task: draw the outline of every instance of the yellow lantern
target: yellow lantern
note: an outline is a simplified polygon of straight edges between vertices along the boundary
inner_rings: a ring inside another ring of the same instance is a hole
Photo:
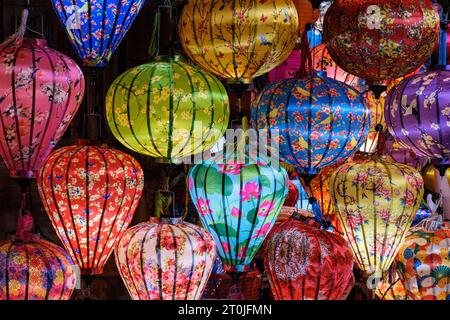
[[[369,157],[368,158],[350,161],[338,168],[332,176],[330,182],[330,187],[332,202],[344,233],[352,249],[355,260],[365,276],[374,279],[380,279],[384,277],[405,237],[422,199],[423,193],[423,179],[417,170],[409,166],[393,162],[389,157]]]
[[[289,55],[296,43],[298,28],[298,18],[295,6],[291,0],[268,0],[264,1],[242,0],[217,1],[209,0],[189,0],[183,9],[180,21],[180,37],[182,45],[189,57],[204,69],[232,82],[250,83],[252,78],[265,74],[285,60]]]

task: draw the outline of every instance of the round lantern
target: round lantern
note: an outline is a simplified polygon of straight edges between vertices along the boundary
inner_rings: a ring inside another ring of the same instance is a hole
[[[378,283],[377,287],[375,291],[376,296],[381,300],[410,300],[407,295],[406,290],[403,283],[397,275],[395,275],[394,279],[390,282],[386,279]]]
[[[64,133],[82,101],[84,90],[84,78],[82,72],[73,60],[59,52],[47,47],[45,39],[34,39],[20,38],[15,43],[0,45],[1,58],[0,75],[0,153],[10,172],[11,177],[26,178],[33,178],[43,162]]]
[[[371,84],[376,84],[384,80],[391,80],[405,75],[419,68],[429,57],[433,51],[439,35],[439,17],[432,0],[422,0],[400,1],[396,0],[378,1],[357,0],[353,1],[341,0],[335,0],[329,9],[324,20],[324,40],[331,56],[336,63],[346,71],[366,80]]]
[[[251,262],[277,218],[288,192],[288,177],[286,171],[280,166],[271,165],[269,158],[261,157],[252,158],[246,156],[243,161],[238,160],[236,154],[219,154],[196,165],[189,172],[188,182],[191,199],[195,205],[203,225],[213,236],[218,248],[218,252],[224,263],[225,270],[241,272],[248,271]]]
[[[38,178],[39,194],[55,230],[72,258],[79,266],[83,274],[101,274],[104,266],[117,242],[125,231],[132,219],[142,193],[143,185],[143,172],[138,162],[130,156],[120,151],[108,147],[92,146],[80,144],[61,148],[53,152],[47,159],[40,170]]]
[[[394,89],[390,91],[386,99],[385,108],[385,119],[390,132],[397,140],[420,156],[434,159],[439,163],[449,163],[450,155],[450,97],[447,96],[446,91],[450,89],[450,71],[444,70],[436,70],[425,73],[412,76],[405,79],[397,85]]]
[[[213,146],[222,136],[228,126],[229,110],[229,104],[227,94],[224,87],[217,78],[200,69],[181,61],[179,56],[169,57],[157,57],[157,61],[132,68],[121,75],[113,82],[108,91],[106,99],[106,115],[109,126],[113,134],[123,145],[136,152],[170,161],[201,152]]]
[[[31,234],[31,229],[33,224],[33,220],[30,214],[19,217],[19,227],[17,233],[11,240],[7,240],[0,242],[0,300],[69,300],[76,285],[76,269],[69,255],[60,247],[48,241],[40,239],[37,235]]]
[[[368,110],[361,95],[355,90],[343,83],[333,79],[316,75],[304,78],[286,79],[267,85],[258,95],[252,106],[252,119],[254,127],[279,143],[279,152],[281,160],[295,166],[298,172],[304,174],[317,174],[322,168],[336,163],[348,157],[358,150],[369,130],[369,119]]]
[[[353,278],[353,264],[352,255],[345,240],[338,234],[319,229],[321,228],[310,220],[310,224],[300,221],[301,217],[295,213],[292,217],[285,222],[274,227],[264,243],[264,258],[265,268],[268,275],[271,288],[276,300],[338,300],[343,298],[348,284]]]
[[[99,0],[95,1],[77,0],[51,0],[57,16],[64,27],[77,54],[83,61],[83,65],[95,67],[102,67],[106,65],[130,27],[146,0]]]
[[[450,263],[449,259],[450,239],[450,229],[448,225],[444,225],[442,229],[434,231],[420,230],[412,232],[405,240],[398,254],[396,262],[397,271],[403,281],[409,297],[415,300],[450,300]]]
[[[216,250],[214,242],[210,234],[200,227],[182,221],[182,218],[154,218],[149,222],[141,223],[128,229],[120,240],[115,251],[115,258],[118,269],[132,299],[137,300],[195,300],[200,299],[214,264]]]
[[[232,82],[239,82],[249,83],[253,78],[266,73],[284,61],[295,46],[298,30],[298,19],[295,7],[291,0],[276,0],[258,1],[246,0],[240,1],[234,0],[218,2],[211,0],[189,0],[183,8],[179,27],[181,43],[188,56],[204,69]]]
[[[387,158],[370,157],[370,158],[347,162],[337,169],[332,176],[330,182],[330,188],[333,205],[345,235],[353,252],[354,258],[366,278],[370,276],[376,279],[382,279],[389,268],[409,228],[422,199],[423,191],[423,180],[418,171],[411,167],[393,162]]]
[[[298,17],[299,31],[300,36],[302,34],[307,24],[311,24],[318,17],[320,13],[318,9],[314,8],[312,2],[309,0],[292,0],[295,6],[297,13]]]

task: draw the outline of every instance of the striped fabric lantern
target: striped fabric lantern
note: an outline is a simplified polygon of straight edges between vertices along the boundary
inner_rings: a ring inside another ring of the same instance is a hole
[[[132,299],[137,300],[196,300],[200,299],[214,264],[216,253],[216,247],[210,234],[198,226],[182,221],[182,218],[152,218],[150,222],[141,223],[128,229],[119,242],[115,252],[116,265]]]
[[[18,178],[34,178],[37,171],[64,133],[81,103],[84,92],[84,78],[80,69],[73,60],[59,52],[47,47],[45,39],[37,39],[19,38],[15,43],[0,44],[0,153],[6,164],[11,176]]]
[[[108,147],[92,146],[80,143],[79,145],[74,145],[61,148],[53,152],[43,165],[39,173],[38,180],[39,194],[55,230],[72,258],[80,267],[83,274],[101,274],[104,266],[116,244],[125,231],[131,221],[141,196],[143,187],[143,172],[138,162],[130,156],[120,151]]]
[[[85,66],[98,67],[104,67],[108,62],[135,19],[146,0],[52,0],[56,14],[64,27],[73,45],[78,56],[82,59]]]
[[[348,242],[353,252],[354,258],[365,277],[371,276],[375,279],[383,279],[403,241],[422,200],[423,190],[423,179],[417,170],[408,166],[393,162],[388,158],[369,157],[369,158],[346,162],[335,171],[330,180],[330,188],[333,205]]]
[[[69,300],[76,285],[76,269],[69,255],[60,247],[48,241],[40,239],[37,235],[31,233],[31,229],[33,225],[33,219],[30,213],[19,217],[19,222],[18,229],[15,236],[11,240],[7,240],[0,242],[0,300]]]
[[[121,75],[113,82],[108,91],[106,99],[106,115],[109,126],[113,134],[123,145],[136,152],[170,161],[172,161],[201,152],[213,146],[223,135],[228,125],[229,113],[229,103],[227,94],[224,87],[217,78],[200,69],[181,61],[179,56],[169,57],[158,57],[157,61],[132,68]]]
[[[264,1],[242,0],[219,1],[207,0],[189,0],[183,8],[179,28],[181,44],[189,57],[204,69],[231,82],[239,82],[250,83],[253,78],[265,74],[285,60],[295,46],[298,30],[298,16],[292,0],[268,0]]]

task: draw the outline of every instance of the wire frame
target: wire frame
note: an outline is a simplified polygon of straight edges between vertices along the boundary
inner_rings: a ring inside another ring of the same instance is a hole
[[[363,274],[367,277],[382,279],[391,265],[403,241],[422,200],[423,192],[423,180],[419,172],[411,167],[393,162],[387,158],[368,157],[370,158],[353,161],[348,161],[338,168],[332,176],[330,182],[330,188],[333,205],[346,238],[353,252],[354,258]]]
[[[200,299],[212,270],[216,254],[216,247],[210,234],[198,226],[180,220],[173,220],[153,218],[150,222],[145,222],[129,228],[119,242],[115,252],[116,265],[132,299],[137,300],[196,300]]]
[[[107,64],[144,4],[145,0],[52,0],[53,7],[69,38],[77,54],[85,66],[96,67],[103,67]]]
[[[84,78],[80,69],[73,60],[59,52],[48,47],[45,39],[33,39],[23,38],[12,44],[0,45],[0,153],[5,162],[12,177],[32,178],[64,133],[80,105],[84,94]]]
[[[75,287],[77,279],[76,267],[74,266],[71,258],[62,248],[48,241],[41,240],[26,242],[11,240],[7,240],[0,243],[0,300],[69,300]]]
[[[143,172],[138,162],[130,156],[120,151],[106,147],[82,145],[74,145],[58,149],[51,154],[43,165],[39,173],[38,180],[39,194],[49,217],[55,230],[74,262],[78,264],[83,274],[101,274],[104,266],[117,242],[123,234],[131,221],[141,196],[143,187]]]

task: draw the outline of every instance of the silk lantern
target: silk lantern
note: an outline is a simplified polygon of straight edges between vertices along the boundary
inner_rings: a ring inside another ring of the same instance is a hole
[[[446,91],[450,89],[450,71],[446,70],[434,70],[426,73],[412,76],[405,79],[397,85],[394,89],[390,91],[386,99],[385,108],[385,117],[390,133],[403,145],[414,151],[417,155],[430,158],[441,164],[449,163],[450,153],[450,97],[447,96]]]
[[[439,35],[439,16],[431,0],[390,0],[379,2],[364,0],[349,1],[345,0],[336,0],[329,9],[324,19],[324,41],[333,60],[344,70],[365,80],[370,84],[376,84],[384,80],[392,80],[405,75],[419,68],[429,57],[433,51]]]
[[[396,266],[400,277],[403,281],[409,297],[415,300],[450,300],[450,264],[449,260],[450,236],[450,230],[448,224],[437,230],[416,230],[407,236],[398,254],[396,261]]]
[[[294,49],[291,53],[286,60],[283,61],[280,65],[273,69],[268,73],[268,78],[269,82],[273,82],[288,78],[295,78],[296,74],[300,70],[301,62],[301,49]]]
[[[16,42],[0,44],[0,153],[6,164],[11,176],[17,178],[34,178],[37,171],[65,131],[81,103],[84,92],[84,78],[80,69],[73,60],[59,52],[48,47],[45,39],[37,39],[19,38]]]
[[[214,242],[210,234],[198,226],[182,221],[182,218],[173,218],[163,217],[161,218],[153,218],[148,222],[141,223],[128,229],[120,240],[115,251],[115,259],[121,276],[133,300],[195,300],[200,299],[214,264],[216,252]]]
[[[240,1],[234,0],[218,2],[210,0],[189,0],[184,7],[180,19],[179,33],[182,46],[189,57],[204,69],[231,82],[251,83],[252,78],[265,74],[285,60],[295,46],[298,29],[298,19],[295,7],[291,0],[270,0],[257,2],[248,0]]]
[[[381,300],[410,300],[407,295],[406,290],[403,283],[400,279],[396,273],[391,282],[386,279],[378,283],[377,287],[375,291],[376,296]]]
[[[373,157],[363,159],[348,161],[338,168],[331,177],[330,184],[331,197],[334,209],[359,268],[365,277],[371,277],[375,279],[383,279],[404,239],[422,199],[423,191],[423,179],[417,170],[411,167],[396,163],[386,157]]]
[[[301,35],[307,24],[312,24],[315,19],[318,18],[319,14],[319,10],[313,7],[313,4],[308,0],[292,0],[295,6],[297,13],[298,17],[299,29],[298,33]]]
[[[217,78],[198,68],[183,62],[180,56],[164,56],[158,58],[153,62],[135,67],[120,75],[112,84],[107,92],[106,103],[106,117],[110,128],[113,134],[123,145],[136,152],[170,161],[201,152],[213,146],[222,136],[228,126],[229,110],[229,103],[225,89]]]
[[[143,172],[139,164],[135,159],[123,152],[104,146],[87,145],[80,141],[79,145],[73,145],[61,148],[53,152],[47,159],[40,170],[38,178],[39,194],[49,217],[56,232],[75,263],[79,264],[82,274],[92,275],[101,274],[104,266],[116,244],[125,231],[131,221],[141,196],[143,187]]]
[[[306,222],[300,221],[301,217],[295,213],[292,217],[285,222],[274,227],[265,241],[264,246],[264,262],[266,271],[268,275],[271,288],[276,300],[338,300],[343,298],[349,282],[353,280],[353,264],[352,255],[345,240],[337,234],[320,229],[319,225],[312,221]]]
[[[96,67],[104,67],[108,62],[135,19],[146,0],[51,0],[57,16],[64,27],[69,38],[77,54],[85,66]]]
[[[316,174],[323,168],[341,161],[356,152],[363,142],[369,130],[369,112],[361,95],[355,90],[343,83],[333,79],[316,75],[303,78],[286,79],[267,85],[258,95],[251,108],[251,117],[255,128],[262,132],[266,132],[270,139],[276,140],[279,144],[279,152],[281,160],[295,166],[299,174]]]
[[[249,270],[251,262],[277,218],[288,192],[288,175],[282,167],[271,164],[269,158],[259,155],[254,158],[247,154],[243,159],[239,159],[236,153],[221,153],[194,166],[190,170],[188,176],[188,183],[190,195],[199,215],[203,225],[213,236],[218,248],[218,252],[224,264],[224,270],[234,272],[243,272]]]
[[[69,300],[76,285],[76,269],[69,255],[60,247],[48,241],[41,239],[38,235],[31,232],[33,225],[33,217],[28,213],[19,217],[18,230],[11,240],[7,240],[0,242],[0,300]]]

